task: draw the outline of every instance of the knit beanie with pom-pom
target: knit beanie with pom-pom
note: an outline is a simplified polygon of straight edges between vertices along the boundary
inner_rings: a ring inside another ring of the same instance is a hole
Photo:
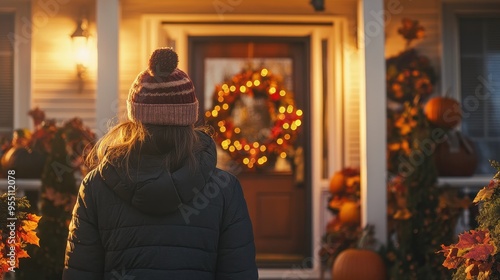
[[[177,68],[178,62],[178,57],[175,51],[171,48],[161,48],[154,51],[149,60],[149,67],[138,75],[130,88],[127,103],[128,119],[135,122],[140,122],[146,124],[181,126],[186,126],[194,124],[198,118],[198,111],[199,103],[196,97],[194,85],[187,74],[181,70]]]

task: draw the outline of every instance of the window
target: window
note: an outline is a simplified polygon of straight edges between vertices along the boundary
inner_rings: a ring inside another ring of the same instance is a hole
[[[449,0],[443,0],[442,9],[443,13],[441,34],[442,38],[442,55],[441,92],[447,92],[461,102],[463,113],[462,123],[459,128],[463,134],[474,142],[479,158],[479,164],[475,174],[476,179],[489,178],[494,170],[490,165],[488,161],[492,159],[500,161],[500,31],[497,27],[500,23],[500,2],[496,0],[486,0],[482,1],[468,0],[461,1]]]
[[[479,157],[479,165],[476,174],[491,174],[492,170],[488,161],[490,159],[500,160],[500,28],[500,17],[484,15],[478,16],[464,15],[457,18],[458,29],[458,52],[460,96],[463,111],[462,132],[474,141]]]
[[[14,110],[13,112],[14,104],[14,52],[13,45],[9,40],[8,34],[12,34],[14,31],[14,25],[15,17],[13,13],[0,13],[0,135],[10,135],[13,129],[14,123]]]

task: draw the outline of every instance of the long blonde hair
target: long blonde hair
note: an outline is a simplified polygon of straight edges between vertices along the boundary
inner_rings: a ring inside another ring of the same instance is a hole
[[[101,173],[103,168],[107,164],[117,165],[128,173],[132,155],[136,153],[159,154],[166,154],[166,167],[172,171],[182,166],[186,161],[191,167],[195,167],[196,160],[194,154],[197,148],[198,138],[196,130],[201,130],[206,131],[206,128],[194,128],[194,126],[162,126],[143,124],[139,122],[125,121],[110,129],[96,144],[90,152],[87,158],[87,165],[92,169],[97,168]]]

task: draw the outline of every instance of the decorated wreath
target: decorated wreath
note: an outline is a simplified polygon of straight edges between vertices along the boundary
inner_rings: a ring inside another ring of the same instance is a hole
[[[279,157],[286,159],[293,151],[293,145],[302,122],[303,111],[295,107],[293,94],[286,90],[281,80],[265,68],[255,70],[251,69],[244,69],[230,79],[220,84],[216,85],[212,99],[213,108],[205,113],[208,123],[214,127],[217,132],[215,139],[222,149],[226,151],[233,160],[251,169],[265,166],[268,162],[273,162]]]

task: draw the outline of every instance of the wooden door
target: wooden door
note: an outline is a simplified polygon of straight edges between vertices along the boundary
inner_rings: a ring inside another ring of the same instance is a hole
[[[289,267],[294,264],[301,264],[306,257],[311,255],[311,207],[309,159],[310,142],[309,123],[309,78],[310,74],[309,65],[309,37],[201,37],[195,36],[189,38],[189,74],[195,85],[200,103],[200,116],[205,115],[205,109],[211,100],[206,98],[207,94],[203,92],[205,80],[205,59],[210,58],[289,58],[292,62],[291,80],[296,106],[303,109],[303,124],[296,140],[296,146],[301,148],[304,156],[302,158],[303,168],[293,168],[287,171],[281,171],[269,170],[262,172],[247,169],[243,166],[236,174],[242,185],[253,226],[259,267]]]

